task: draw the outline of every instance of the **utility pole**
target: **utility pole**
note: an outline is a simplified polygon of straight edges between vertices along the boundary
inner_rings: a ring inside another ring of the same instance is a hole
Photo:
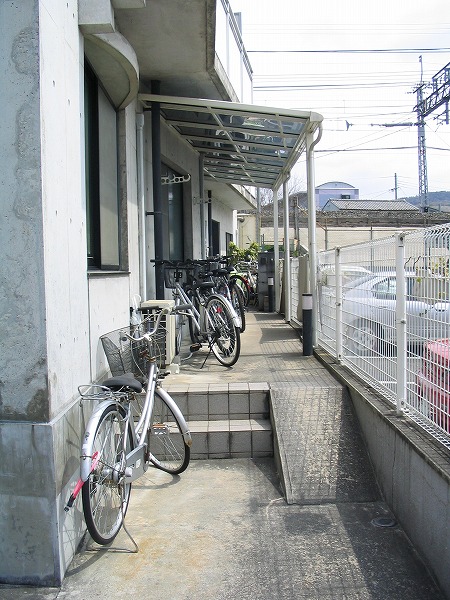
[[[395,173],[394,176],[394,188],[395,200],[399,199],[398,198],[398,186],[397,173]]]

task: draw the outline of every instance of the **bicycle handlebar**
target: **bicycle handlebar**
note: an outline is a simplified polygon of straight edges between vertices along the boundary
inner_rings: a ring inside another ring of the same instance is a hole
[[[162,308],[158,315],[154,328],[148,331],[141,336],[137,337],[135,335],[131,335],[124,331],[123,334],[125,337],[131,341],[138,342],[145,340],[150,340],[156,333],[159,328],[163,315],[170,314],[171,310],[168,308]]]

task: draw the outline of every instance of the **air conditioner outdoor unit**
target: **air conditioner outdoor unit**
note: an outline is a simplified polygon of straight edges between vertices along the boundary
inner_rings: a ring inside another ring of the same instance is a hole
[[[161,324],[161,332],[158,338],[158,344],[161,355],[161,362],[160,367],[166,367],[172,364],[175,357],[176,339],[176,330],[175,326],[176,322],[176,318],[174,314],[164,315]],[[157,309],[169,308],[173,308],[175,304],[174,300],[149,300],[141,302],[141,309],[145,309],[150,316],[159,312]]]

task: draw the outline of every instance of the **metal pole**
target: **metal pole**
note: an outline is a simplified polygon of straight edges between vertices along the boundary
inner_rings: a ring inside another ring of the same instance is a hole
[[[155,260],[163,260],[164,256],[163,217],[162,208],[161,162],[161,141],[160,102],[151,102],[151,109],[152,137],[152,159],[153,181],[153,200],[154,222]],[[164,286],[164,277],[162,265],[155,266],[155,285],[156,299],[164,299],[165,295]],[[160,81],[152,81],[152,94],[160,94]]]
[[[313,133],[308,133],[306,137],[307,171],[307,185],[308,207],[308,228],[309,250],[310,272],[310,291],[313,296],[312,332],[313,344],[316,345],[317,341],[317,288],[316,283],[317,275],[316,271],[317,267],[316,244],[316,214],[315,191],[314,162],[314,147],[320,140],[322,136],[322,127],[319,123],[319,132],[317,138],[313,140]]]
[[[273,216],[274,238],[274,282],[275,304],[276,307],[279,306],[280,296],[279,267],[279,249],[278,226],[278,188],[273,191]]]
[[[396,323],[397,345],[397,359],[396,363],[397,373],[397,398],[396,403],[398,416],[402,414],[406,403],[407,393],[407,328],[406,305],[406,290],[405,261],[404,232],[396,233]]]
[[[256,224],[256,235],[255,239],[259,247],[261,247],[261,204],[260,189],[258,186],[256,194],[257,203]]]
[[[335,250],[335,269],[336,291],[336,360],[341,363],[342,357],[343,340],[342,333],[343,329],[342,316],[342,281],[341,272],[340,249],[338,246]]]
[[[313,353],[313,294],[302,294],[302,332],[303,354],[305,356],[311,356]]]
[[[291,319],[291,273],[290,250],[289,227],[289,197],[287,187],[287,179],[283,183],[283,195],[284,217],[284,278],[284,286],[285,322],[289,323]]]
[[[200,153],[199,162],[199,186],[200,208],[200,228],[201,258],[204,259],[206,258],[206,252],[205,219],[204,196],[204,155]]]
[[[212,231],[212,194],[211,190],[208,190],[208,203],[207,207],[208,229],[208,236],[207,257],[212,255],[212,250],[213,252],[212,245],[212,236],[213,238]]]
[[[145,199],[144,153],[144,114],[140,113],[136,115],[137,143],[137,176],[139,216],[139,224],[140,234],[139,238],[140,260],[140,295],[143,300],[147,300],[147,270],[146,247],[146,222]]]

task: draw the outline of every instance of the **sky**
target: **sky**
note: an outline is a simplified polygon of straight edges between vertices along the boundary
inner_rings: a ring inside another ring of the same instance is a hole
[[[407,2],[400,0],[229,0],[233,11],[242,13],[243,40],[253,69],[253,103],[258,105],[316,111],[324,116],[323,136],[315,151],[315,185],[333,181],[343,181],[359,189],[359,199],[394,199],[396,185],[398,198],[419,195],[418,136],[416,105],[418,84],[431,84],[432,77],[450,62],[450,0],[411,0]],[[450,190],[450,125],[445,123],[444,106],[425,118],[426,160],[429,192]],[[307,189],[304,156],[293,170],[292,179],[297,187]],[[423,87],[424,99],[431,93],[430,87]]]

